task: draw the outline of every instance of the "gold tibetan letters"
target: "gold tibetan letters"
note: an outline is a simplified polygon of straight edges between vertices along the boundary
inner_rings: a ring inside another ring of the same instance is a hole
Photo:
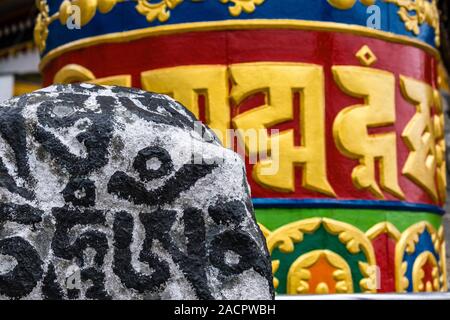
[[[128,74],[118,75],[100,78],[96,78],[94,74],[88,69],[80,65],[76,64],[68,64],[59,70],[54,76],[53,83],[64,84],[72,83],[77,82],[87,82],[100,85],[114,85],[118,86],[131,87],[132,82],[131,75]]]
[[[410,78],[404,76],[400,76],[400,85],[403,95],[416,109],[416,113],[407,125],[403,131],[402,137],[410,152],[406,162],[403,168],[403,174],[426,191],[436,203],[438,196],[435,182],[436,164],[436,154],[434,133],[431,115],[431,107],[434,103],[434,95],[433,88],[426,83]]]
[[[447,192],[446,188],[447,184],[446,175],[447,177],[446,162],[445,160],[446,156],[445,127],[444,116],[444,111],[442,105],[442,97],[438,90],[434,90],[434,107],[435,113],[433,117],[434,131],[436,154],[436,174],[438,193],[441,203],[445,203],[446,199]]]
[[[325,100],[324,71],[322,66],[312,64],[276,62],[260,62],[226,65],[202,65],[173,67],[141,72],[142,89],[170,95],[183,104],[198,118],[201,114],[200,97],[205,98],[204,111],[206,123],[215,131],[226,147],[234,148],[234,138],[229,131],[232,122],[236,134],[245,147],[245,151],[253,168],[253,179],[261,186],[281,192],[296,192],[296,167],[303,169],[301,187],[331,196],[337,196],[327,178],[325,140]],[[333,66],[332,71],[335,82],[344,93],[362,100],[361,104],[347,106],[337,114],[333,124],[333,136],[337,147],[344,156],[360,161],[352,170],[351,179],[356,188],[370,191],[376,198],[384,198],[383,190],[400,199],[405,199],[399,184],[396,133],[387,127],[395,124],[395,78],[393,73],[368,67],[350,66]],[[428,193],[434,202],[445,202],[446,191],[444,117],[439,92],[426,83],[400,75],[400,88],[405,99],[411,104],[415,113],[400,136],[410,152],[402,168],[403,175]],[[56,73],[53,83],[68,83],[84,81],[98,84],[132,86],[131,74],[117,75],[98,79],[89,69],[77,64],[68,64]],[[264,104],[240,113],[231,120],[230,99],[238,107],[248,98],[263,93],[265,98]],[[275,126],[297,120],[300,133],[295,132],[293,128],[269,132]],[[300,97],[299,105],[294,105],[294,97],[297,93]],[[300,111],[300,119],[294,119],[295,108]],[[300,134],[300,143],[294,143],[296,134]],[[377,128],[382,128],[381,132],[372,132]]]
[[[399,198],[403,199],[404,195],[398,182],[396,139],[396,132],[369,134],[368,129],[393,125],[395,121],[395,80],[394,75],[388,72],[365,67],[345,66],[334,66],[332,70],[336,82],[345,93],[351,96],[364,99],[364,104],[349,106],[342,110],[335,119],[333,126],[333,135],[337,146],[341,153],[350,158],[359,160],[359,165],[352,170],[352,180],[357,189],[366,189],[379,198],[385,198],[376,180],[376,173],[375,162],[378,161],[381,188]]]
[[[240,114],[233,119],[233,123],[239,134],[249,130],[258,130],[262,135],[258,133],[258,139],[263,139],[269,143],[250,144],[248,139],[243,139],[248,153],[262,152],[265,146],[270,152],[270,157],[259,161],[253,168],[253,177],[260,185],[283,192],[295,192],[295,166],[303,166],[303,187],[333,196],[336,195],[327,179],[326,168],[325,143],[325,125],[324,74],[321,66],[296,63],[248,63],[229,66],[233,84],[231,98],[237,105],[250,96],[258,92],[264,92],[266,97],[265,104]],[[294,116],[293,108],[300,108],[301,146],[294,146],[294,130],[291,129],[269,136],[267,130],[274,125],[293,120]],[[274,162],[278,162],[278,170],[271,175],[264,174],[264,169],[274,167]],[[293,106],[294,92],[300,93],[300,106]],[[271,150],[272,145],[279,145],[279,150]]]
[[[200,113],[199,102],[199,96],[203,95],[205,98],[205,106],[206,124],[215,131],[225,146],[229,146],[227,135],[227,130],[230,125],[230,112],[228,104],[228,84],[227,67],[219,65],[188,66],[168,68],[146,71],[141,74],[141,80],[143,89],[149,91],[170,95],[176,100],[180,102],[198,118]]]

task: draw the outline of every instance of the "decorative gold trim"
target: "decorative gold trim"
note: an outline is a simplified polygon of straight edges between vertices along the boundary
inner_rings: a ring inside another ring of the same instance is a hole
[[[438,88],[441,90],[446,91],[449,95],[450,93],[450,88],[449,83],[450,85],[450,79],[448,75],[448,73],[442,61],[440,61],[440,63],[438,65]]]
[[[440,60],[440,55],[437,49],[421,41],[405,36],[398,35],[388,32],[373,29],[365,27],[338,23],[280,19],[255,19],[253,20],[230,20],[211,22],[206,22],[186,23],[171,25],[165,25],[129,31],[112,33],[103,35],[86,38],[71,42],[49,51],[42,59],[39,67],[41,72],[49,62],[59,56],[66,52],[75,50],[90,46],[106,43],[116,43],[127,42],[153,36],[159,36],[179,33],[224,30],[235,30],[239,29],[243,30],[264,29],[270,28],[300,30],[325,31],[332,31],[346,33],[378,39],[384,40],[390,42],[414,46],[431,54]]]
[[[370,240],[374,240],[376,238],[380,235],[386,233],[390,236],[396,241],[400,240],[401,235],[400,231],[391,223],[386,221],[385,222],[381,222],[375,225],[368,230],[367,230],[365,234]]]
[[[440,256],[441,262],[441,266],[440,264],[441,270],[441,274],[440,278],[441,286],[441,291],[443,292],[447,292],[448,290],[448,281],[447,274],[446,255],[446,242],[444,241],[441,246]]]
[[[315,250],[304,254],[297,258],[290,267],[287,276],[287,294],[304,294],[310,291],[309,282],[312,273],[308,270],[322,257],[324,257],[330,265],[336,268],[337,270],[333,272],[333,277],[336,282],[336,286],[335,289],[337,293],[353,293],[353,284],[351,271],[349,266],[343,258],[337,254],[329,250]],[[329,289],[326,283],[320,283],[317,287],[315,293],[320,294],[324,294],[329,293]]]
[[[361,64],[368,67],[372,66],[378,60],[376,56],[370,48],[369,46],[365,45],[358,50],[358,51],[355,55]]]
[[[321,218],[311,218],[291,223],[281,227],[270,233],[266,240],[267,245],[270,255],[275,247],[279,247],[280,251],[284,253],[291,253],[294,249],[294,242],[297,243],[302,241],[304,232],[311,233],[318,229],[321,222]],[[275,276],[275,275],[280,265],[280,260],[272,260],[272,265],[273,283],[276,290],[280,282]],[[273,236],[276,232],[277,236]]]
[[[127,1],[125,0],[66,0],[62,1],[58,10],[50,18],[49,13],[49,8],[46,0],[36,0],[36,6],[39,12],[36,21],[34,36],[36,42],[41,52],[45,50],[48,33],[48,26],[54,21],[59,20],[62,25],[66,25],[69,17],[73,15],[78,9],[79,15],[80,27],[88,24],[95,16],[98,10],[100,13],[105,14],[112,10],[117,3]],[[157,19],[160,22],[166,22],[170,17],[170,11],[176,8],[180,4],[185,0],[162,0],[157,3],[149,2],[149,0],[131,0],[137,3],[135,8],[138,12],[146,17],[147,21],[151,23]],[[242,12],[251,13],[255,11],[257,5],[261,4],[266,0],[219,0],[223,3],[231,3],[229,10],[230,14],[235,17],[239,16]]]
[[[346,245],[347,250],[353,254],[359,253],[362,249],[366,257],[369,265],[375,265],[376,261],[374,252],[373,247],[369,239],[357,228],[349,224],[327,218],[323,218],[323,224],[326,230],[330,233],[338,236],[339,240]]]
[[[46,41],[48,36],[48,25],[50,24],[49,9],[46,0],[36,0],[36,6],[40,13],[37,15],[34,30],[34,40],[38,48],[41,52],[45,49],[46,45]]]
[[[53,79],[53,84],[68,84],[74,82],[81,82],[90,81],[95,79],[95,75],[88,69],[80,65],[76,64],[68,64],[59,70],[55,75]]]
[[[59,70],[55,75],[53,81],[54,84],[66,84],[76,82],[87,82],[102,85],[113,85],[127,87],[131,87],[132,81],[131,75],[125,74],[106,77],[100,78],[96,78],[94,74],[88,69],[80,65],[76,64],[68,64]]]
[[[170,17],[170,10],[175,8],[185,0],[163,0],[157,3],[151,3],[147,0],[137,0],[137,4],[136,9],[140,14],[145,15],[148,22],[152,22],[157,19],[161,22],[166,22]]]
[[[81,16],[80,18],[82,27],[90,22],[96,14],[97,8],[100,13],[105,14],[112,10],[118,2],[122,2],[125,0],[64,0],[61,4],[58,11],[49,19],[48,12],[47,0],[35,0],[40,13],[36,20],[42,22],[38,29],[48,34],[48,25],[58,18],[62,24],[66,24],[68,17],[74,13],[74,6],[79,7]],[[407,30],[412,32],[416,35],[420,35],[420,26],[425,23],[431,26],[435,31],[435,42],[438,47],[440,44],[440,36],[439,13],[437,6],[437,0],[425,1],[427,0],[382,0],[388,3],[392,3],[400,8],[398,14],[404,23]],[[131,0],[137,3],[136,9],[140,14],[145,15],[148,22],[152,22],[157,19],[161,22],[166,22],[170,17],[170,11],[176,8],[180,4],[185,0],[161,0],[156,3],[145,0]],[[220,0],[221,3],[233,5],[228,7],[230,15],[234,17],[239,16],[242,12],[251,13],[255,11],[257,5],[263,4],[266,0]],[[341,10],[347,10],[353,8],[357,0],[327,0],[331,6]],[[363,4],[367,6],[373,5],[376,0],[358,0]],[[416,13],[413,15],[409,14],[412,12]],[[42,38],[47,39],[46,35]]]
[[[271,262],[272,268],[272,273],[273,275],[277,272],[280,265],[280,261],[279,260],[275,260]],[[279,285],[279,280],[274,275],[273,278],[273,284],[275,289],[277,289]]]
[[[434,248],[439,254],[440,258],[433,273],[434,278],[431,289],[446,292],[448,287],[447,280],[444,227],[440,226],[438,233],[428,221],[422,221],[411,226],[401,234],[399,230],[391,223],[387,221],[380,222],[373,226],[363,234],[359,229],[349,224],[327,218],[321,218],[317,217],[298,221],[285,225],[273,231],[265,232],[270,253],[277,247],[283,253],[290,253],[294,251],[295,244],[303,241],[304,233],[314,233],[322,224],[328,233],[337,235],[340,241],[345,244],[349,252],[355,254],[363,250],[368,262],[359,261],[359,268],[364,278],[359,283],[362,292],[373,293],[377,291],[376,286],[378,278],[376,264],[376,258],[371,241],[381,234],[386,233],[397,241],[395,253],[395,284],[397,292],[406,292],[409,285],[409,279],[405,276],[408,265],[403,260],[404,252],[413,253],[416,249],[415,247],[419,240],[419,236],[426,230],[430,233]],[[413,268],[413,287],[414,291],[430,290],[430,285],[419,286],[423,277],[421,269],[431,252],[421,255],[415,260]],[[299,293],[309,290],[307,281],[310,275],[306,269],[302,267],[300,280]],[[310,253],[306,253],[297,258],[296,262],[303,261],[301,265],[310,266],[310,258],[317,255],[304,256]],[[275,275],[280,266],[281,260],[273,260],[272,264],[273,274]],[[274,276],[274,285],[276,289],[279,284],[279,280]],[[326,290],[325,285],[317,290]],[[294,268],[292,263],[289,270]],[[262,227],[263,232],[266,227]],[[326,251],[326,249],[316,251]],[[345,289],[345,285],[341,289]]]
[[[231,15],[235,17],[240,15],[243,11],[246,13],[251,13],[255,11],[256,7],[256,5],[261,5],[266,0],[220,0],[221,3],[231,3],[234,5],[229,7],[229,11]]]
[[[100,13],[105,14],[109,12],[114,8],[117,3],[125,1],[123,0],[64,0],[61,4],[59,10],[56,14],[60,13],[59,14],[59,18],[60,22],[64,25],[67,23],[68,17],[74,13],[74,6],[77,6],[80,10],[80,18],[81,26],[88,24],[95,16],[98,10]]]
[[[323,224],[325,228],[329,233],[337,235],[340,241],[346,245],[347,250],[353,254],[359,253],[362,249],[366,257],[368,262],[359,262],[360,269],[364,277],[359,283],[363,293],[376,293],[377,289],[376,259],[373,247],[371,241],[357,228],[349,224],[327,218],[323,218]]]
[[[415,252],[415,247],[419,240],[419,236],[427,229],[431,236],[434,244],[436,247],[436,242],[440,242],[435,229],[430,223],[426,221],[422,221],[411,226],[406,230],[403,233],[400,239],[397,244],[395,252],[395,276],[396,292],[406,292],[406,290],[409,285],[409,281],[405,275],[408,266],[406,260],[404,263],[403,260],[404,252],[411,253]]]
[[[399,7],[398,14],[400,18],[404,23],[406,30],[413,32],[416,36],[420,34],[420,26],[426,23],[435,30],[435,42],[436,46],[440,46],[440,35],[439,12],[437,5],[437,0],[433,0],[429,1],[425,0],[383,0],[384,2],[393,4]],[[331,6],[341,10],[348,10],[354,7],[354,6],[358,0],[327,0]],[[376,0],[360,0],[361,3],[367,6],[375,4]]]
[[[413,281],[413,292],[430,292],[439,291],[440,289],[439,275],[438,264],[433,254],[429,251],[424,251],[416,258],[414,262],[412,275]],[[432,282],[423,283],[423,279],[425,275],[423,268],[428,261],[433,265],[432,274],[433,281]]]
[[[265,238],[267,239],[271,233],[271,231],[266,227],[260,223],[258,223],[258,225],[262,232]]]
[[[87,24],[95,17],[98,8],[100,13],[105,14],[112,10],[118,2],[122,2],[125,0],[66,0],[62,1],[58,11],[51,16],[49,16],[49,7],[46,0],[36,0],[36,6],[39,12],[36,18],[36,22],[34,30],[34,39],[38,47],[41,52],[45,50],[47,37],[48,37],[48,26],[54,21],[59,20],[62,25],[66,25],[69,17],[75,13],[75,7],[78,8],[80,15],[80,23],[82,27]]]
[[[267,239],[267,243],[270,255],[276,247],[283,253],[290,253],[294,251],[295,243],[303,242],[304,233],[312,233],[318,229],[322,224],[327,232],[333,235],[337,235],[340,242],[344,244],[350,253],[356,254],[362,251],[368,262],[360,262],[359,267],[364,277],[359,284],[363,292],[368,293],[375,293],[377,280],[376,267],[376,262],[374,250],[370,240],[366,236],[366,235],[357,228],[349,224],[331,219],[327,218],[311,218],[294,222],[283,226],[271,232]],[[273,260],[272,265],[277,267],[273,271],[274,275],[280,264],[280,260]],[[274,278],[274,284],[278,285],[278,279]]]
[[[429,1],[425,0],[384,0],[385,2],[394,4],[399,7],[398,14],[404,23],[407,30],[412,32],[416,35],[420,35],[420,26],[425,23],[432,27],[435,31],[435,42],[436,46],[440,46],[440,34],[439,11],[437,5],[437,0],[433,0]]]
[[[304,233],[312,233],[317,230],[320,226],[322,222],[323,218],[310,218],[291,223],[281,227],[272,232],[267,239],[267,244],[270,254],[272,254],[273,248],[274,250],[277,246],[282,253],[290,253],[294,251],[294,244],[303,241]]]
[[[438,232],[438,236],[440,244],[439,252],[440,258],[440,265],[441,273],[439,279],[442,293],[443,292],[447,292],[448,290],[447,272],[446,255],[446,244],[444,231],[444,227],[445,226],[441,225]]]
[[[377,274],[378,267],[375,265],[371,265],[365,262],[363,262],[359,261],[359,267],[364,278],[360,280],[360,287],[363,293],[377,293],[378,283],[378,272]]]

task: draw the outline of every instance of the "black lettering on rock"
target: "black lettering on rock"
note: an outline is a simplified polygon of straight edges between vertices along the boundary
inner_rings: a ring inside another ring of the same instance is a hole
[[[37,110],[38,119],[40,124],[53,128],[60,128],[72,126],[82,117],[88,117],[89,113],[85,112],[81,113],[77,111],[82,107],[89,97],[89,95],[84,94],[62,93],[58,93],[58,96],[50,101],[48,100],[41,103]]]
[[[225,275],[241,274],[245,271],[253,268],[257,272],[271,283],[272,279],[271,268],[267,259],[262,253],[255,241],[247,234],[239,230],[227,230],[215,236],[210,245],[209,256],[209,261]],[[235,264],[230,264],[226,262],[226,254],[229,250],[239,255],[239,261]]]
[[[64,298],[64,294],[62,289],[59,284],[58,284],[54,266],[51,262],[48,266],[48,269],[46,274],[43,280],[42,289],[42,294],[44,299],[49,300],[61,300]]]
[[[21,196],[26,199],[30,200],[34,198],[34,193],[24,188],[18,186],[12,176],[9,174],[7,169],[1,157],[0,159],[0,188],[4,188],[8,190],[9,192],[17,194]]]
[[[224,161],[233,161],[231,152],[222,159],[206,159],[198,165],[195,154],[187,164],[176,166],[170,154],[192,152],[188,146],[174,143],[173,139],[195,140],[204,147],[222,148],[213,132],[199,123],[189,111],[169,97],[130,88],[105,87],[86,84],[56,86],[10,100],[0,108],[0,141],[7,152],[0,160],[0,254],[5,268],[0,277],[0,296],[14,298],[77,299],[146,298],[173,298],[171,289],[181,277],[192,289],[180,292],[191,298],[208,299],[250,296],[267,297],[272,282],[270,261],[261,234],[251,216],[253,211],[244,169],[235,173],[236,166],[221,165]],[[226,189],[208,193],[210,183],[225,176],[237,177],[235,191]],[[239,276],[249,268],[266,277],[243,279]],[[112,216],[102,209],[113,195],[123,201],[111,201]],[[134,149],[142,141],[155,141],[137,148],[137,154],[128,154],[127,150]],[[259,289],[248,294],[241,291],[253,284]],[[60,194],[50,195],[45,191],[57,189]],[[36,172],[48,172],[48,177],[36,176]],[[150,271],[141,271],[135,262]],[[152,136],[160,132],[165,138]],[[195,193],[194,199],[183,198]]]
[[[113,272],[119,277],[121,281],[127,288],[131,288],[136,290],[140,293],[150,292],[155,290],[164,284],[170,278],[169,267],[167,263],[155,255],[151,251],[153,237],[146,231],[145,239],[139,255],[139,261],[147,263],[154,272],[150,275],[146,275],[135,271],[131,263],[132,257],[132,253],[130,247],[132,243],[132,236],[134,224],[132,215],[123,211],[116,213],[113,226],[114,236],[114,253]]]
[[[72,245],[70,242],[69,232],[75,225],[86,225],[105,224],[105,216],[103,212],[98,210],[90,210],[80,211],[75,209],[59,208],[54,208],[52,212],[56,220],[56,227],[52,243],[52,248],[56,256],[67,260],[71,260],[76,257],[81,267],[84,265],[83,251],[88,247],[93,248],[96,252],[94,259],[94,262],[99,266],[103,265],[104,258],[108,249],[108,242],[105,234],[101,232],[93,230],[85,232],[76,239]]]
[[[106,291],[104,285],[105,276],[101,268],[104,262],[104,258],[109,248],[107,239],[105,234],[96,230],[90,230],[83,233],[71,244],[69,234],[70,229],[77,225],[88,225],[105,224],[105,216],[103,212],[98,210],[86,210],[82,211],[63,208],[54,208],[52,212],[56,220],[56,228],[52,242],[52,246],[55,256],[68,260],[76,258],[78,266],[83,267],[85,263],[83,255],[83,252],[89,247],[95,250],[94,262],[96,266],[91,266],[81,270],[81,277],[83,281],[92,280],[92,286],[86,290],[86,297],[94,299],[109,299],[110,297]],[[67,291],[69,299],[75,299],[79,297],[79,289],[71,289]]]
[[[245,204],[241,201],[235,200],[224,202],[220,201],[215,205],[208,208],[208,212],[211,217],[215,223],[227,225],[232,224],[236,226],[240,224],[243,220],[246,215],[246,208]]]
[[[17,262],[17,264],[12,271],[5,274],[0,275],[0,294],[2,294],[12,298],[20,298],[29,294],[35,287],[42,276],[43,272],[42,265],[43,263],[39,255],[29,242],[19,237],[13,237],[0,240],[0,254],[12,256]]]
[[[144,184],[127,175],[127,174],[121,171],[115,172],[108,183],[108,192],[116,195],[120,198],[131,201],[136,204],[159,205],[170,203],[176,199],[182,192],[190,189],[197,181],[211,173],[217,166],[217,164],[190,164],[192,163],[183,165],[171,178],[170,177],[162,187],[154,190],[147,190]]]
[[[146,108],[145,110],[136,106],[132,100],[124,97],[119,98],[119,101],[131,112],[144,119],[188,130],[193,130],[196,125],[198,125],[198,121],[192,112],[185,108],[180,104],[169,100],[158,95],[145,93],[145,92],[140,91],[135,98]],[[200,135],[204,142],[217,145],[221,145],[215,133],[202,123],[196,130],[201,129]],[[161,112],[161,107],[164,110]]]
[[[86,95],[66,94],[60,93],[56,101],[50,102],[45,102],[40,105],[38,111],[38,117],[40,124],[34,126],[33,133],[34,137],[58,164],[67,170],[71,175],[78,176],[86,175],[90,173],[94,170],[105,166],[108,162],[108,148],[113,134],[112,109],[116,101],[113,97],[103,96],[97,96],[96,98],[100,111],[98,112],[84,108],[82,112],[78,111],[83,107],[85,100],[90,96]],[[65,128],[74,125],[79,119],[87,119],[92,123],[82,132],[75,136],[79,143],[83,144],[87,152],[87,158],[78,157],[70,152],[68,147],[63,144],[54,134],[45,130],[44,126],[48,126],[56,128]],[[67,115],[55,116],[54,111],[56,107],[73,108],[73,110],[79,112],[67,112]]]
[[[34,136],[35,138],[58,164],[64,168],[72,175],[79,176],[88,174],[95,169],[105,166],[108,162],[108,150],[107,150],[111,136],[109,131],[100,129],[96,133],[80,133],[77,137],[78,141],[84,144],[87,150],[87,158],[81,158],[71,153],[68,147],[66,146],[57,138],[51,133],[39,126],[36,126],[34,130]]]
[[[147,109],[143,109],[139,107],[130,99],[126,97],[119,97],[120,102],[128,111],[137,116],[145,120],[167,125],[183,129],[193,129],[193,120],[189,119],[176,110],[171,106],[170,102],[164,99],[153,96],[150,99],[145,96],[139,96],[135,98],[140,101]],[[168,114],[165,115],[157,110],[158,106],[164,108],[164,112]]]
[[[171,173],[173,169],[173,165],[172,160],[168,151],[158,146],[154,146],[145,148],[139,151],[133,163],[133,167],[139,174],[140,179],[147,182],[162,177],[167,176]],[[148,162],[152,160],[158,162],[159,167],[154,169],[148,167]]]
[[[199,299],[213,299],[208,287],[206,273],[205,269],[206,265],[207,257],[205,245],[206,237],[205,224],[201,210],[190,208],[183,211],[184,231],[186,242],[187,252],[183,253],[175,244],[172,239],[169,232],[175,220],[176,212],[172,211],[159,210],[149,213],[140,213],[140,219],[144,226],[147,234],[151,235],[152,238],[160,241],[163,246],[169,253],[181,269],[183,273],[194,288]]]
[[[10,221],[26,225],[33,225],[38,223],[42,221],[43,211],[26,204],[22,205],[15,204],[9,203],[0,203],[0,223],[7,221]]]
[[[28,162],[26,133],[25,120],[21,113],[23,109],[22,107],[13,108],[7,107],[5,108],[0,108],[0,134],[5,141],[9,144],[14,153],[18,176],[26,180],[28,180],[30,176],[30,170]]]
[[[86,178],[78,177],[72,177],[66,187],[62,192],[65,201],[71,203],[75,206],[89,207],[95,205],[95,198],[96,200],[95,190],[96,190],[94,182]]]
[[[67,295],[68,299],[72,300],[79,299],[80,294],[80,290],[78,289],[68,289],[67,291]]]
[[[93,285],[87,289],[85,294],[86,298],[90,299],[105,300],[110,300],[111,296],[106,292],[104,284],[105,284],[105,276],[104,272],[95,267],[92,267],[81,270],[81,280],[86,281],[91,280]]]

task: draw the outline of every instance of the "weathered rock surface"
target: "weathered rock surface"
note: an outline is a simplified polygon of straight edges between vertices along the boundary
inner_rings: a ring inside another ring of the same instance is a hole
[[[53,86],[5,102],[0,105],[0,298],[53,299],[271,299],[273,293],[270,261],[263,237],[254,219],[243,163],[238,155],[222,147],[210,130],[203,126],[194,125],[195,119],[188,111],[169,97],[131,89],[80,84],[65,86]]]

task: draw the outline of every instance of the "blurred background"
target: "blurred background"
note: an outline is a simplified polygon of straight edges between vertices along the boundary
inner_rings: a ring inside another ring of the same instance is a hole
[[[41,87],[41,77],[38,70],[39,56],[39,52],[35,46],[33,40],[33,34],[34,22],[37,12],[34,0],[0,0],[0,101],[8,98],[35,90]]]

